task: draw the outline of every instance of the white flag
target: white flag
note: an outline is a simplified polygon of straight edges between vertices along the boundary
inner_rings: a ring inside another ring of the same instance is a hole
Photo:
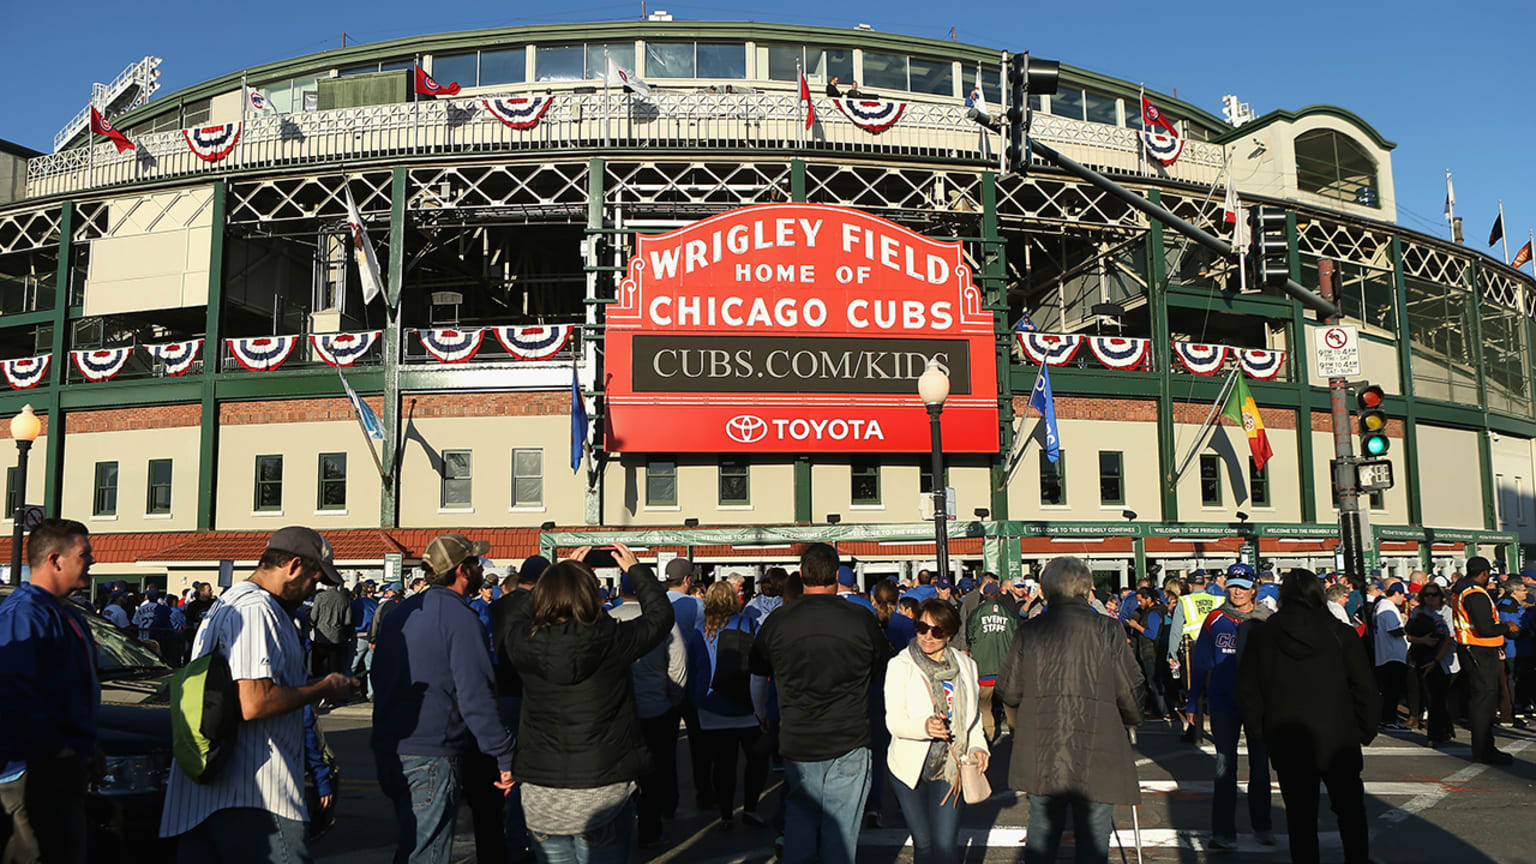
[[[637,75],[619,66],[611,55],[607,60],[607,80],[616,86],[627,87],[638,95],[647,99],[651,98],[651,86]]]
[[[1448,170],[1446,175],[1447,183],[1447,188],[1446,201],[1444,211],[1444,217],[1449,221],[1453,220],[1454,216],[1454,209],[1456,202],[1455,195],[1450,172]]]
[[[968,107],[972,107],[982,114],[989,114],[984,92],[981,67],[979,63],[977,66],[974,86],[965,103]]]
[[[349,185],[344,183],[345,202],[347,207],[348,227],[358,260],[363,300],[366,305],[382,293],[382,284],[379,265],[374,249],[366,234],[366,228],[351,194]]]
[[[245,103],[249,111],[260,113],[274,110],[273,106],[266,94],[254,87],[245,87]]]

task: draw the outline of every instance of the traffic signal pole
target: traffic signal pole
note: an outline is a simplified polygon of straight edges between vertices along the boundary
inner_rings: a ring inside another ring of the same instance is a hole
[[[1348,401],[1351,390],[1345,377],[1330,377],[1329,388],[1335,454],[1334,465],[1334,483],[1338,493],[1340,537],[1344,571],[1353,586],[1363,593],[1365,581],[1364,557],[1353,441]],[[1335,304],[1334,263],[1331,259],[1323,258],[1318,261],[1319,295],[1330,304]],[[1337,314],[1327,317],[1325,323],[1335,325],[1340,322]]]

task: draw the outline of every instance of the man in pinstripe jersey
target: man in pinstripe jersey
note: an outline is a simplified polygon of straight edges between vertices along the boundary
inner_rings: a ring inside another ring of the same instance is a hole
[[[191,652],[194,659],[216,651],[226,656],[237,688],[242,715],[231,758],[211,780],[198,784],[173,767],[160,827],[161,837],[180,836],[178,860],[187,864],[211,862],[311,861],[306,826],[308,819],[303,797],[304,761],[303,706],[324,700],[341,701],[356,688],[356,680],[335,672],[314,683],[306,683],[302,645],[290,611],[314,592],[317,580],[340,586],[330,544],[314,530],[293,525],[272,534],[254,575],[233,587],[207,612]]]

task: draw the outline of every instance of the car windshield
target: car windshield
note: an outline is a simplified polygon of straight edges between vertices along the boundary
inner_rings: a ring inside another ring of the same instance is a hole
[[[107,678],[138,674],[165,674],[173,670],[146,646],[130,638],[114,625],[98,616],[88,614],[84,616],[88,621],[97,646],[96,661],[98,672],[102,677]]]

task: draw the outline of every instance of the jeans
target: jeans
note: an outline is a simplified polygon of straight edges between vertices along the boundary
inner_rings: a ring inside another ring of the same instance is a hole
[[[745,755],[743,808],[745,812],[756,813],[763,788],[766,784],[769,758],[767,738],[757,726],[750,727],[703,730],[704,740],[709,746],[713,775],[713,790],[721,821],[731,821],[734,810],[738,750]]]
[[[664,832],[663,820],[674,814],[678,806],[677,745],[681,711],[677,706],[656,717],[641,718],[639,722],[642,737],[651,756],[650,770],[638,779],[639,794],[636,802],[639,840],[642,844],[655,843],[662,839]]]
[[[784,840],[783,864],[801,864],[819,859],[820,864],[851,864],[855,860],[860,818],[870,786],[871,751],[866,747],[860,747],[833,759],[811,762],[785,760],[784,766],[785,782],[789,792]]]
[[[510,863],[525,860],[530,856],[531,846],[521,800],[520,786],[515,784],[505,798],[503,813],[503,831],[507,859]],[[500,696],[498,700],[498,709],[503,723],[509,731],[515,745],[517,741],[520,725],[521,696]]]
[[[1233,711],[1214,709],[1210,712],[1211,733],[1216,749],[1216,772],[1212,801],[1213,837],[1225,840],[1235,840],[1237,835],[1235,815],[1237,792],[1237,778],[1238,740],[1243,731],[1240,717]],[[1267,752],[1262,742],[1249,739],[1249,778],[1247,797],[1251,826],[1254,832],[1271,831],[1271,785]]]
[[[710,768],[708,752],[699,722],[697,709],[692,699],[687,699],[681,707],[683,720],[686,727],[689,753],[697,806],[699,810],[714,809],[712,797],[712,773]]]
[[[1156,652],[1151,647],[1145,647],[1139,662],[1146,682],[1147,706],[1157,717],[1164,717],[1168,715],[1168,706],[1164,698],[1162,683],[1163,680]]]
[[[361,693],[363,699],[371,699],[373,690],[369,678],[371,671],[373,659],[373,653],[369,646],[369,640],[366,633],[357,633],[350,673],[359,680]]]
[[[459,804],[461,761],[458,757],[401,755],[375,751],[380,788],[394,805],[399,831],[399,839],[393,864],[446,864],[450,861],[454,824]]]
[[[1326,772],[1316,771],[1313,753],[1296,754],[1296,758],[1276,759],[1276,769],[1285,806],[1292,864],[1317,864],[1320,859],[1318,835],[1319,781],[1326,783],[1331,808],[1336,815],[1347,864],[1368,864],[1368,835],[1363,785],[1360,770],[1352,766]]]
[[[920,779],[915,789],[907,787],[901,780],[891,775],[889,785],[899,804],[914,846],[914,864],[956,864],[960,859],[959,836],[961,817],[964,807],[963,800],[943,803],[952,786],[949,782]]]
[[[632,802],[625,805],[611,822],[579,835],[547,835],[536,832],[530,833],[538,861],[542,864],[628,864],[634,857],[636,814],[635,806]]]
[[[86,858],[86,818],[87,769],[84,760],[78,756],[28,760],[28,769],[20,778],[0,785],[0,861],[84,862]]]
[[[1054,864],[1057,858],[1062,833],[1066,826],[1066,810],[1071,807],[1076,852],[1074,860],[1079,864],[1107,864],[1109,855],[1109,844],[1114,809],[1112,804],[1063,797],[1028,794],[1030,806],[1024,855],[1024,864]]]
[[[180,836],[176,860],[182,864],[269,864],[308,864],[313,860],[310,852],[307,826],[303,822],[282,818],[259,808],[230,808],[216,811],[194,828]]]

